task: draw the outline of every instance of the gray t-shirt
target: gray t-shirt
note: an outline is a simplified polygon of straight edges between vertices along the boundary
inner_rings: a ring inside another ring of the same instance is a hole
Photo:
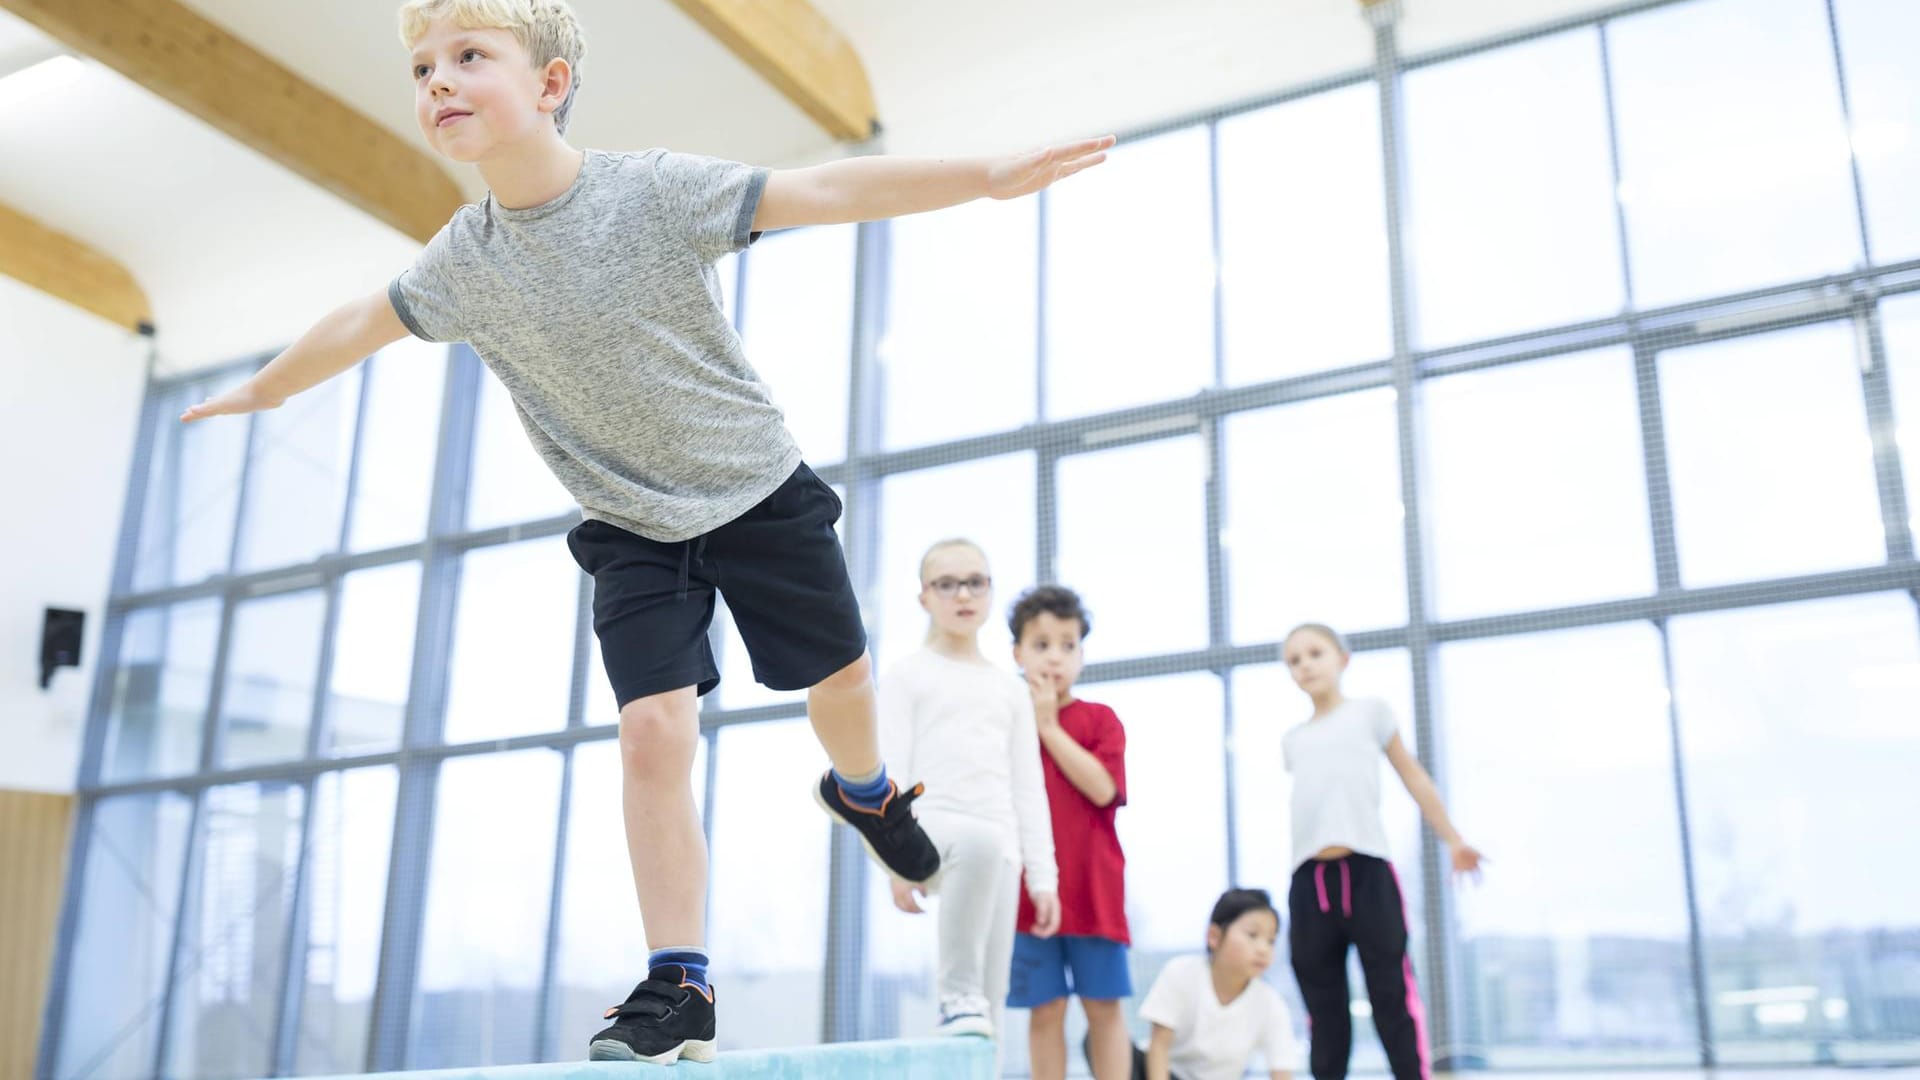
[[[395,311],[412,333],[430,342],[468,341],[508,390],[533,446],[586,514],[659,542],[687,540],[731,521],[772,493],[798,467],[802,455],[724,314],[715,260],[745,247],[768,171],[732,162],[655,150],[629,154],[587,151],[579,176],[567,192],[540,206],[509,210],[488,199],[462,208],[388,290]]]

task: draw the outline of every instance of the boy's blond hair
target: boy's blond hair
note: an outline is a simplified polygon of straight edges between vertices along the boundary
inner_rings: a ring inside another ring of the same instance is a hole
[[[564,0],[405,0],[398,12],[400,36],[405,47],[412,48],[435,19],[449,19],[463,28],[504,29],[512,33],[526,51],[536,71],[555,58],[566,60],[573,73],[567,98],[553,114],[557,132],[565,134],[574,98],[581,84],[581,66],[585,51],[584,35],[574,12]]]

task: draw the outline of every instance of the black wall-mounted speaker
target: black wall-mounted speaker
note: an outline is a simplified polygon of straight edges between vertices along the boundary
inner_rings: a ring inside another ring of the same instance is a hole
[[[60,667],[79,666],[86,614],[82,611],[49,607],[45,609],[41,650],[41,687],[46,690],[56,669]]]

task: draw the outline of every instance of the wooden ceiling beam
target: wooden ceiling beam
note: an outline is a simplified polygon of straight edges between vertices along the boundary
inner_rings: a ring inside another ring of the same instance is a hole
[[[670,0],[674,4],[767,81],[836,140],[855,143],[872,138],[878,131],[877,110],[864,66],[850,41],[820,12],[805,0]]]
[[[0,273],[132,331],[151,331],[152,315],[148,299],[130,272],[120,263],[79,240],[55,230],[14,209],[0,203]]]

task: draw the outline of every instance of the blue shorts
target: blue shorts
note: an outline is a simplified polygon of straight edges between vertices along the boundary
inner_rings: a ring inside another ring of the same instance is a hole
[[[1016,935],[1009,982],[1008,1007],[1031,1008],[1076,994],[1084,1000],[1118,1000],[1133,996],[1127,945],[1102,937],[1061,935],[1044,939],[1022,933]]]

